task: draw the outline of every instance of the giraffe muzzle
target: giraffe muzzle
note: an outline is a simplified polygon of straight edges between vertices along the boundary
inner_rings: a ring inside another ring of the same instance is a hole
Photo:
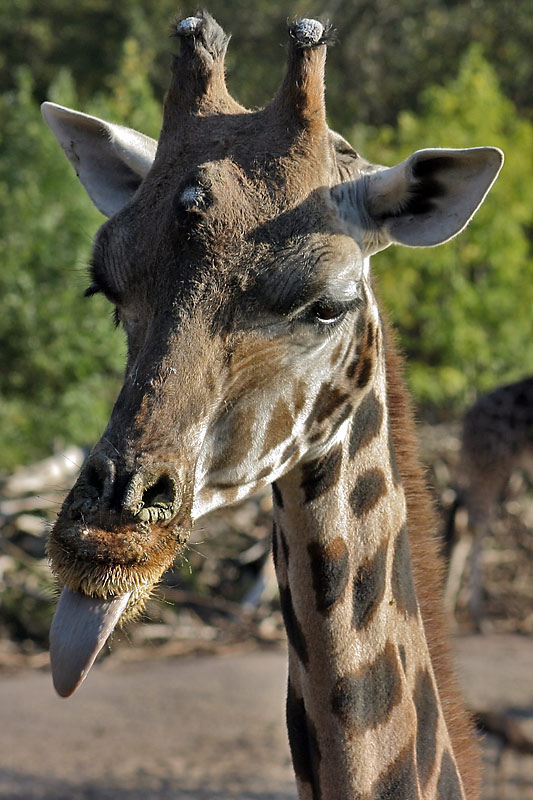
[[[102,647],[117,625],[137,617],[154,587],[185,546],[190,528],[189,506],[177,476],[168,469],[162,470],[153,466],[128,472],[103,453],[98,451],[90,457],[60,513],[48,542],[48,552],[52,567],[63,589],[51,629],[50,646],[53,679],[56,690],[63,697],[69,697],[84,680]]]

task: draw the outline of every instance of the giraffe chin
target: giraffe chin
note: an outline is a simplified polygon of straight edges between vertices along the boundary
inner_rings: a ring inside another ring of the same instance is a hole
[[[61,697],[70,697],[81,684],[90,670],[98,654],[114,629],[127,606],[132,592],[105,599],[93,597],[64,588],[59,600],[50,631],[50,655],[54,687]]]

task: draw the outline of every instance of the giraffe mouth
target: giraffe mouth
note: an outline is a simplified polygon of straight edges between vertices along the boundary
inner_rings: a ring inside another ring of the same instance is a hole
[[[50,654],[54,686],[60,696],[67,697],[73,694],[86,677],[103,646],[117,625],[138,617],[151,593],[163,574],[185,547],[189,531],[179,526],[144,522],[121,523],[109,515],[104,519],[73,521],[60,516],[51,534],[48,544],[49,558],[62,590],[50,631]]]
[[[117,596],[105,599],[92,597],[64,588],[59,600],[50,631],[50,654],[54,687],[61,697],[70,697],[81,684],[89,672],[98,654],[114,629],[127,606],[132,593],[128,592]]]

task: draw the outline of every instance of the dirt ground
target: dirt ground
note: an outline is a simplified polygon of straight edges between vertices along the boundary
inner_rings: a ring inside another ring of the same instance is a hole
[[[79,692],[68,702],[55,696],[46,666],[48,629],[53,601],[44,549],[45,519],[37,534],[29,524],[36,519],[7,518],[0,541],[0,600],[4,608],[0,618],[0,799],[5,800],[262,800],[296,800],[284,720],[286,669],[285,637],[271,569],[260,573],[270,542],[271,498],[268,493],[214,515],[196,533],[187,559],[178,573],[169,573],[143,619],[113,641],[113,651],[93,671]],[[468,568],[463,577],[455,610],[457,663],[470,709],[503,711],[533,739],[533,488],[516,475],[486,538],[484,552],[485,636],[464,635],[472,629],[468,614]],[[484,740],[485,781],[483,800],[533,800],[533,758],[499,748],[496,737]],[[423,450],[443,526],[454,496],[452,488],[460,443],[458,426],[427,426],[421,431]],[[247,604],[261,573],[267,579],[263,595]]]
[[[47,671],[23,671],[17,675],[0,675],[0,797],[6,800],[209,800],[292,800],[296,797],[285,730],[283,709],[286,677],[286,654],[279,649],[251,651],[224,656],[157,660],[149,659],[130,664],[112,656],[96,667],[78,693],[68,701],[56,697]],[[455,641],[461,678],[470,707],[498,709],[509,713],[533,736],[533,639],[525,635],[460,636]],[[506,753],[497,772],[494,766],[497,751],[493,742],[487,740],[484,747],[486,766],[484,800],[533,800],[533,758]]]

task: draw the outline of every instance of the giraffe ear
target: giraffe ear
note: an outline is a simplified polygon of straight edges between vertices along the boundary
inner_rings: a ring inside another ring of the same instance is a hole
[[[493,147],[478,147],[469,149],[427,149],[418,151],[395,167],[378,170],[363,177],[363,191],[357,193],[364,203],[364,219],[370,223],[370,231],[363,224],[363,238],[368,244],[368,254],[382,249],[393,242],[413,247],[434,246],[447,241],[463,230],[480,206],[500,171],[504,158],[501,150]]]
[[[43,116],[65,153],[94,204],[106,216],[111,216],[118,211],[130,200],[149,171],[154,159],[157,146],[156,141],[134,130],[113,124],[92,116],[46,101],[41,108]]]

